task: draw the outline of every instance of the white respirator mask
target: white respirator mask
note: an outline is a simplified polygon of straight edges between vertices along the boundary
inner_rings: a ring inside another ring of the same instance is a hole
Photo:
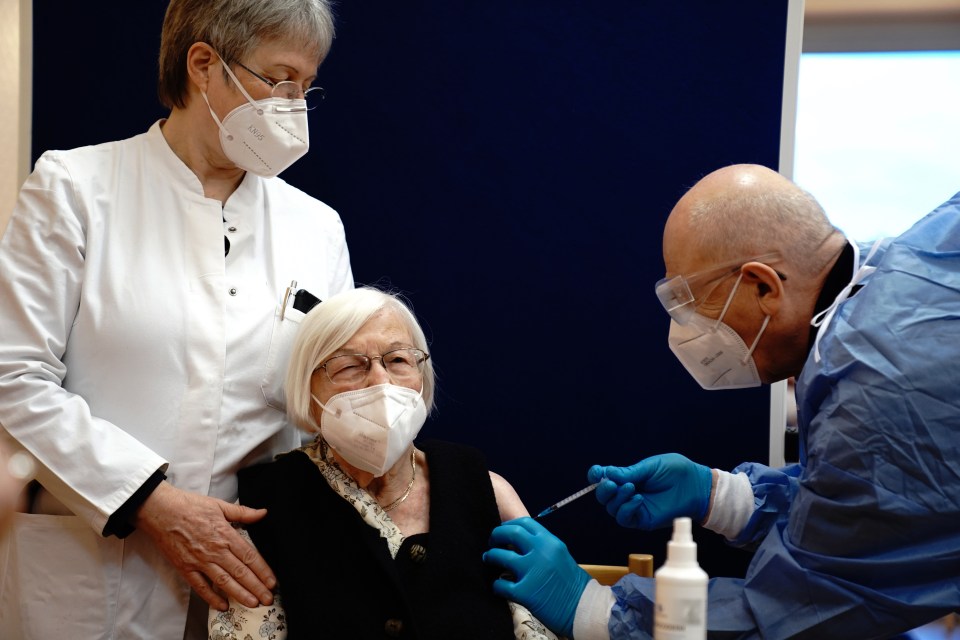
[[[220,131],[220,143],[227,158],[241,169],[263,177],[274,177],[287,168],[306,153],[309,147],[309,138],[306,99],[270,98],[256,101],[245,90],[227,63],[223,62],[223,68],[248,102],[236,107],[221,121],[212,108],[205,92],[200,92],[210,112]]]
[[[400,458],[414,441],[426,419],[427,413],[422,397],[422,393],[409,388],[388,384],[382,384],[361,389],[348,391],[334,395],[324,404],[312,396],[323,411],[321,418],[321,435],[330,447],[348,463],[377,477],[384,475]]]
[[[714,320],[697,313],[692,314],[689,320],[682,325],[671,319],[668,341],[671,350],[694,379],[706,390],[749,388],[762,385],[752,354],[770,319],[769,314],[765,318],[757,337],[749,348],[737,332],[721,321],[740,283],[741,275],[734,286],[719,318]]]

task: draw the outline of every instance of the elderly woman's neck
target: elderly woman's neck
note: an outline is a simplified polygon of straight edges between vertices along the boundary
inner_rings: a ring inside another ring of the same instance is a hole
[[[359,486],[378,499],[382,497],[389,499],[392,495],[402,491],[410,482],[414,471],[411,466],[411,458],[409,452],[401,456],[397,463],[382,476],[378,477],[369,472],[354,467],[331,448],[325,447],[325,456],[327,460],[333,462],[356,482]]]

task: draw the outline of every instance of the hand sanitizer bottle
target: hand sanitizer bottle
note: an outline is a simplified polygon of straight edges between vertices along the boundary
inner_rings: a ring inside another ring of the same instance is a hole
[[[655,599],[654,640],[706,640],[707,575],[697,563],[696,548],[691,531],[692,523],[690,517],[675,518],[672,538],[669,542],[666,561],[662,567],[655,572]]]

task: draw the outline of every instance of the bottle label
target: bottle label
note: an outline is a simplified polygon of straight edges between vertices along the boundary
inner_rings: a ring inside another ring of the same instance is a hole
[[[706,602],[703,596],[703,587],[697,587],[687,589],[672,587],[670,597],[657,597],[655,605],[654,628],[654,640],[691,640],[697,638],[706,638]]]

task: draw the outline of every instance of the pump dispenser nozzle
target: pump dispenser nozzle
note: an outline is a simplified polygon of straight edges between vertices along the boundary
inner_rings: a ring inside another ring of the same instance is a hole
[[[697,548],[692,537],[692,521],[688,516],[674,519],[674,525],[672,537],[668,543],[667,556],[667,562],[672,563],[676,563],[687,566],[692,565],[697,566]]]

